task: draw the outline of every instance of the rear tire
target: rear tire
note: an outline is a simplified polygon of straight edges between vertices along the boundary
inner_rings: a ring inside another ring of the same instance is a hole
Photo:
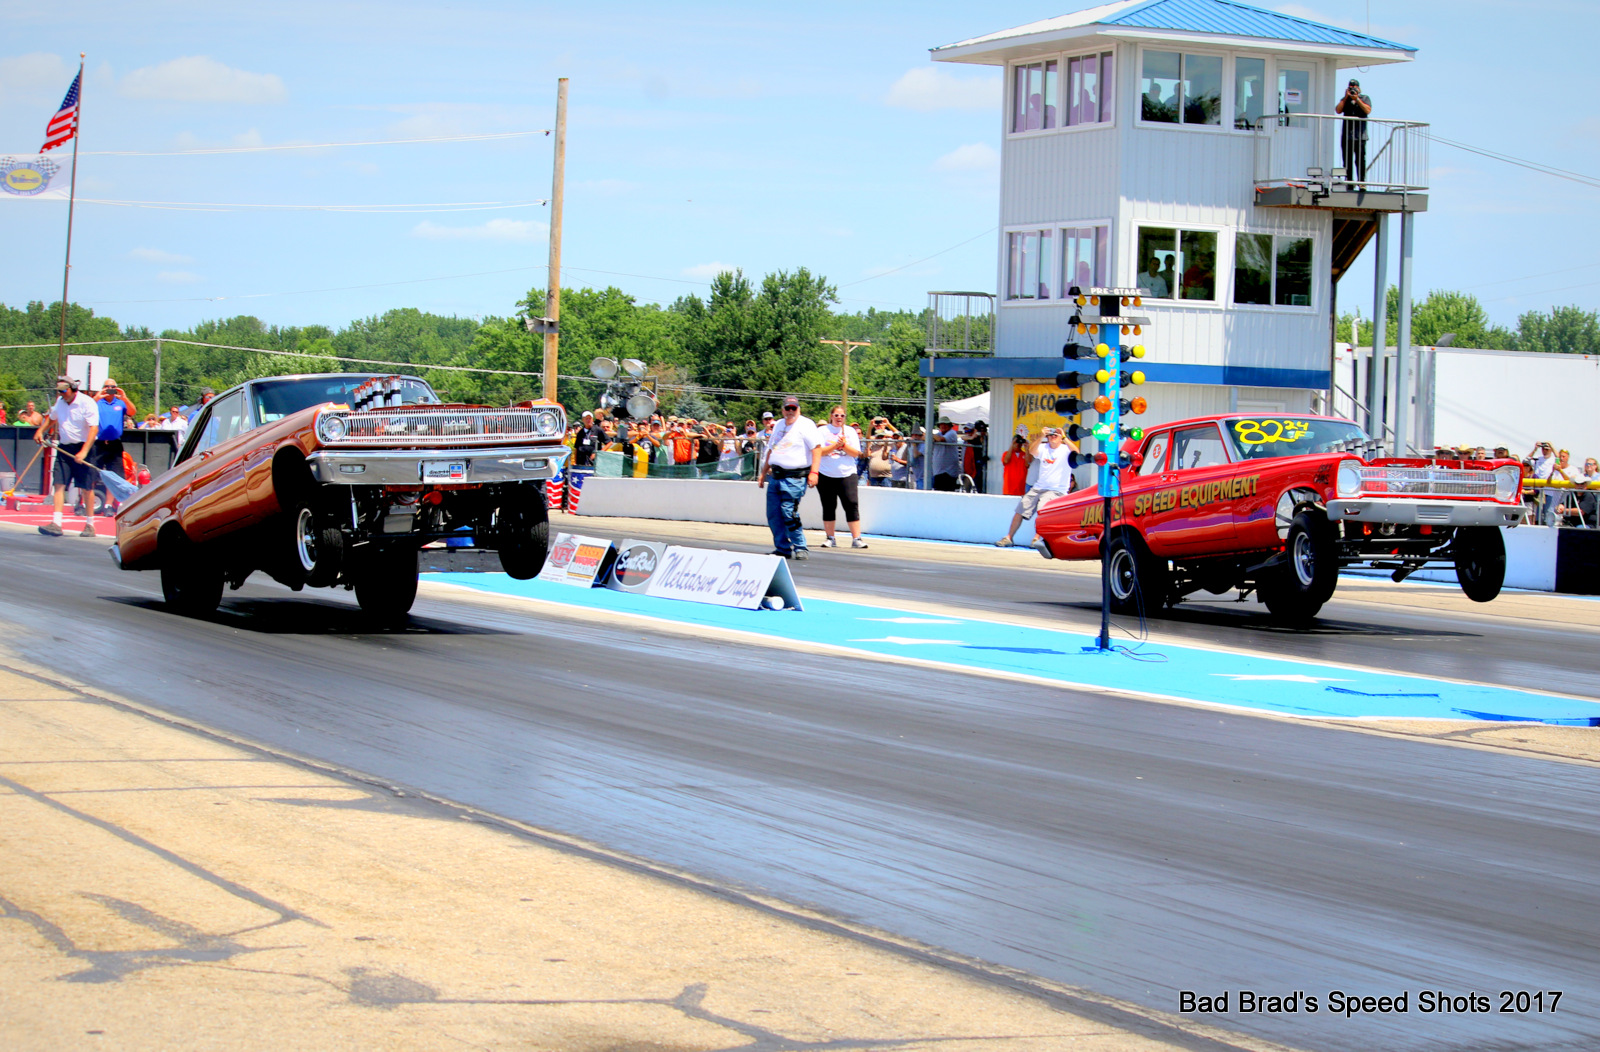
[[[528,580],[536,577],[544,565],[549,552],[549,533],[548,510],[541,485],[518,484],[507,493],[500,507],[497,542],[502,569],[513,579]]]
[[[395,626],[405,623],[416,598],[419,579],[417,550],[409,546],[373,554],[367,557],[354,575],[354,590],[358,604],[364,613],[385,626]]]
[[[215,563],[205,548],[190,541],[175,525],[162,535],[159,541],[160,575],[164,601],[172,609],[187,616],[203,617],[215,611],[220,602],[225,582],[223,568]]]
[[[1456,573],[1463,591],[1468,598],[1476,602],[1488,602],[1497,597],[1503,586],[1506,570],[1506,553],[1504,539],[1499,528],[1492,527],[1462,527],[1457,530],[1454,541]]]
[[[1286,624],[1303,624],[1311,622],[1336,589],[1338,573],[1337,540],[1325,514],[1315,509],[1307,509],[1295,515],[1290,526],[1285,549],[1286,563],[1256,583],[1258,594],[1273,616]]]

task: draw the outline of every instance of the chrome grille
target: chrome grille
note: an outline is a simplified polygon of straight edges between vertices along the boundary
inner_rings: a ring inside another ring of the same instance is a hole
[[[532,409],[459,410],[438,409],[358,411],[340,414],[347,428],[341,438],[324,441],[329,446],[367,446],[399,444],[433,446],[464,444],[533,442],[558,440],[565,431],[564,417],[558,408],[537,407]]]
[[[1496,492],[1495,475],[1489,471],[1428,467],[1368,466],[1361,469],[1362,491],[1366,493],[1425,496],[1494,497]]]

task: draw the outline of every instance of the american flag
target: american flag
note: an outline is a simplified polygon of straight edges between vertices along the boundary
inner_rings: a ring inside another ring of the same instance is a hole
[[[43,153],[62,145],[72,139],[76,132],[81,78],[81,69],[68,91],[59,110],[47,124],[45,140],[39,151]]]

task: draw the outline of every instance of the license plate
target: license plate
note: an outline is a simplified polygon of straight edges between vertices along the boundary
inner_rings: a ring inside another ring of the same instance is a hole
[[[466,461],[422,461],[422,481],[439,483],[450,482],[465,482],[467,478],[467,466]]]

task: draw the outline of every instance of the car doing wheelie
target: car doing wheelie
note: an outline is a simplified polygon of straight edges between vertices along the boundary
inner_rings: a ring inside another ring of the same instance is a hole
[[[1505,576],[1505,548],[1500,528],[1521,522],[1521,465],[1513,461],[1472,461],[1372,456],[1369,439],[1356,423],[1332,417],[1229,415],[1178,421],[1150,429],[1142,441],[1129,444],[1133,464],[1121,473],[1121,494],[1110,503],[1109,532],[1103,499],[1093,487],[1056,499],[1038,514],[1036,548],[1052,559],[1107,559],[1112,607],[1120,613],[1153,613],[1194,593],[1254,592],[1274,616],[1289,623],[1308,622],[1333,595],[1341,568],[1364,567],[1389,571],[1396,582],[1429,565],[1453,568],[1467,597],[1485,603],[1498,595]]]
[[[427,383],[416,377],[328,373],[249,380],[217,397],[198,413],[171,469],[147,486],[118,512],[112,557],[124,570],[159,570],[166,602],[189,613],[214,610],[227,583],[236,588],[258,569],[296,591],[309,585],[351,587],[362,609],[385,621],[403,619],[416,598],[419,547],[436,540],[469,538],[475,547],[497,551],[503,569],[513,578],[530,579],[542,568],[549,544],[544,485],[566,457],[564,411],[554,402],[531,402],[500,408],[443,403]]]

